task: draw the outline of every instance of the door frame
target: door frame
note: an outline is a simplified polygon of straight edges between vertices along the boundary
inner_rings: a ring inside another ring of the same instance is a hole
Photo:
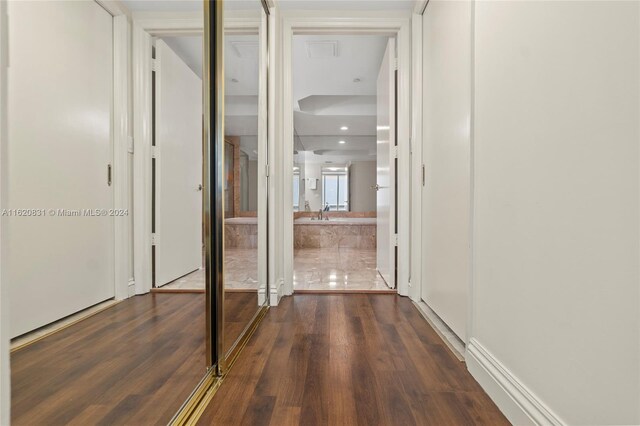
[[[396,195],[398,232],[398,252],[396,288],[399,295],[409,296],[411,274],[410,269],[411,237],[410,239],[412,169],[421,165],[411,159],[412,132],[411,107],[412,102],[411,87],[412,73],[411,50],[411,11],[361,11],[357,12],[335,11],[282,11],[281,62],[282,67],[279,100],[283,113],[279,121],[279,132],[282,152],[275,156],[275,168],[282,174],[277,186],[280,193],[279,208],[281,214],[275,226],[281,230],[276,234],[284,236],[275,248],[275,253],[282,253],[282,262],[278,265],[281,269],[280,278],[271,289],[272,295],[272,304],[276,304],[283,295],[293,295],[293,269],[294,265],[293,230],[293,196],[291,191],[294,138],[293,124],[292,49],[292,38],[294,34],[387,34],[397,37],[398,78],[397,103],[398,171],[397,180],[398,190]]]
[[[204,37],[203,15],[199,13],[134,13],[132,34],[133,116],[133,155],[133,231],[135,294],[146,294],[152,289],[152,234],[151,230],[152,210],[152,160],[153,156],[152,137],[152,66],[152,37],[172,35],[200,35]]]

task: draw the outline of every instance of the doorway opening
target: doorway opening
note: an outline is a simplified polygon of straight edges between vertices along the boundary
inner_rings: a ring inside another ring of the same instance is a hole
[[[202,146],[203,135],[202,130],[202,35],[165,36],[157,37],[153,39],[152,103],[152,193],[151,216],[152,248],[152,286],[156,289],[191,292],[204,292],[205,286],[203,233],[202,218],[202,165],[203,161]]]
[[[397,167],[396,104],[397,78],[396,37],[388,34],[293,34],[292,41],[293,162],[293,288],[295,292],[393,292],[396,286],[396,171]]]

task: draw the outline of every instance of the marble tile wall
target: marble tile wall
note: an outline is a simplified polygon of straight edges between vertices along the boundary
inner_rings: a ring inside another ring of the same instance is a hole
[[[372,224],[368,225],[356,225],[348,224],[332,225],[328,224],[324,225],[316,225],[294,224],[294,248],[298,249],[305,248],[345,248],[376,249],[376,225]]]
[[[330,212],[323,212],[323,215],[332,218],[373,218],[377,217],[377,212],[373,211],[369,212],[341,212],[334,211]],[[294,212],[294,219],[306,217],[316,217],[319,213],[316,211],[301,211],[299,212]]]
[[[232,248],[253,249],[257,248],[258,242],[258,237],[257,224],[237,223],[225,223],[225,248]]]

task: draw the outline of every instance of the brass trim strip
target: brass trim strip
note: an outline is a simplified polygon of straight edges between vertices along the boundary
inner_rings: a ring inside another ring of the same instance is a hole
[[[87,314],[67,324],[63,325],[58,328],[52,330],[38,337],[11,348],[10,351],[11,354],[28,346],[50,336],[68,328],[96,315],[108,309],[113,307],[123,301],[122,300],[118,300],[93,312]],[[61,321],[65,318],[63,318],[57,321]],[[37,329],[33,331],[34,333]],[[90,307],[86,309],[90,309]]]
[[[221,379],[220,377],[216,375],[216,369],[213,365],[205,374],[194,390],[180,408],[168,424],[170,426],[185,425],[196,411],[197,408],[209,393],[216,391],[219,386]]]
[[[262,306],[235,345],[232,352],[226,357],[227,367],[222,375],[216,375],[216,366],[210,368],[199,384],[176,414],[173,419],[169,422],[169,426],[175,426],[196,425],[200,418],[220,387],[223,381],[235,363],[244,348],[265,316],[269,308],[268,306]]]
[[[226,374],[236,360],[239,354],[255,331],[257,327],[265,316],[269,306],[267,305],[262,305],[254,316],[249,324],[245,328],[238,338],[227,352],[224,359],[225,359],[226,369],[223,369],[222,373]]]

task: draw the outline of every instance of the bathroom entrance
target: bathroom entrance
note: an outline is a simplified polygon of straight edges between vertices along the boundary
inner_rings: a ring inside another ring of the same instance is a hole
[[[395,288],[396,180],[396,38],[388,35],[293,35],[292,42],[292,83],[294,140],[293,149],[293,288],[295,292],[390,292]]]

